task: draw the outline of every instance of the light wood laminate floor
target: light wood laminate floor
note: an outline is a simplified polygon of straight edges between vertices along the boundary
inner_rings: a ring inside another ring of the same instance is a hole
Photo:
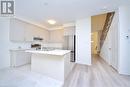
[[[73,70],[69,75],[65,82],[64,86],[62,87],[130,87],[130,76],[120,75],[118,74],[116,70],[115,70],[105,62],[98,56],[93,56],[92,60],[93,62],[92,61],[92,66],[89,66],[77,64],[76,65]]]

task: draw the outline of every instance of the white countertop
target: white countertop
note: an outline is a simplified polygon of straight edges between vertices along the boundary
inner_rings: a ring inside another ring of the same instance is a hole
[[[70,50],[53,50],[49,51],[37,50],[27,50],[24,52],[27,52],[37,54],[44,54],[53,55],[57,55],[62,56],[72,51]]]
[[[10,49],[10,51],[24,51],[28,49],[26,49]]]

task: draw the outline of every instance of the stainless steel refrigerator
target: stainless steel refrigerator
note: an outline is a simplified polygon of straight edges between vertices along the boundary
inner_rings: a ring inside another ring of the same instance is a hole
[[[75,57],[75,52],[76,46],[75,48],[76,44],[75,41],[76,43],[76,36],[74,35],[67,35],[69,36],[64,36],[64,40],[63,49],[66,50],[71,50],[71,56],[70,60],[71,62],[75,62],[76,58]]]

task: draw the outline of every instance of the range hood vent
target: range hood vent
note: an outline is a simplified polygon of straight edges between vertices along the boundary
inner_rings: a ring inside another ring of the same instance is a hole
[[[42,41],[43,39],[44,38],[37,37],[33,37],[33,40],[36,41]]]

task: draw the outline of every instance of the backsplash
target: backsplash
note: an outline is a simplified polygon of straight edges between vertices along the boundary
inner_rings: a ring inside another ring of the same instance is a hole
[[[31,47],[31,41],[30,43],[28,42],[11,42],[10,45],[10,49],[30,49]]]
[[[63,44],[61,43],[45,43],[47,44],[42,44],[42,47],[46,47],[53,48],[62,49],[63,48]]]
[[[32,43],[31,42],[10,42],[10,49],[31,49],[31,45]],[[62,49],[63,48],[63,44],[62,43],[41,43],[39,42],[39,43],[37,43],[37,44],[41,44],[42,45],[42,47],[48,47],[48,48],[56,48],[56,49]],[[34,44],[34,43],[33,43]],[[36,44],[36,43],[35,44]]]

